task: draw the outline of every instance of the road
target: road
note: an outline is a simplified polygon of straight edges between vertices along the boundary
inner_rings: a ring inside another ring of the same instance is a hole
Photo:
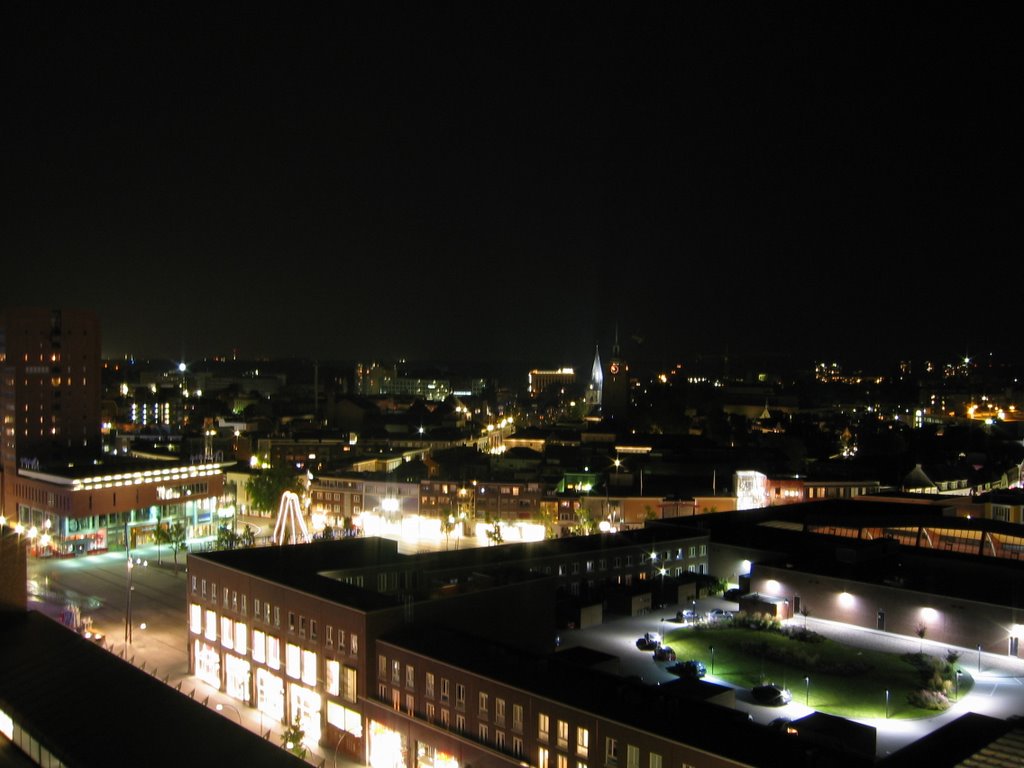
[[[128,585],[127,564],[124,552],[63,560],[29,560],[29,607],[58,619],[67,602],[78,606],[84,618],[91,618],[94,629],[104,632],[108,648],[170,684],[212,706],[221,705],[223,714],[257,733],[270,733],[269,738],[279,742],[280,724],[267,724],[256,710],[241,705],[188,674],[187,645],[186,574],[172,569],[173,560],[166,551],[160,558],[155,546],[132,551],[132,556],[148,563],[132,569],[132,643],[125,643],[126,598]],[[963,666],[969,666],[976,683],[973,690],[945,713],[922,720],[863,720],[877,729],[879,757],[893,752],[969,710],[1003,719],[1024,711],[1024,660],[987,653],[981,655],[980,671],[975,667],[976,649],[961,649]],[[617,656],[619,674],[634,675],[652,684],[674,680],[676,676],[666,671],[667,662],[655,662],[651,654],[638,651],[634,641],[645,632],[679,627],[673,620],[678,606],[667,606],[654,614],[638,617],[612,619],[597,627],[562,632],[561,647],[584,645]],[[825,635],[854,646],[897,652],[916,651],[922,642],[916,637],[907,637],[810,618],[807,626]],[[749,713],[757,722],[767,723],[781,716],[797,719],[811,711],[797,700],[784,707],[763,707],[752,702],[745,691],[737,694],[736,707]],[[333,750],[311,745],[311,761],[334,760]],[[943,656],[949,646],[924,640],[925,650]],[[706,679],[728,685],[710,671]],[[339,764],[356,765],[338,755]]]

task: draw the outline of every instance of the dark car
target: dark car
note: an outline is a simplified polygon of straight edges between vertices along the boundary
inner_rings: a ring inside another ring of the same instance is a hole
[[[782,706],[788,704],[792,700],[792,696],[789,690],[772,683],[755,686],[752,690],[752,694],[754,699],[757,703],[769,706]]]
[[[654,652],[654,659],[657,661],[676,661],[676,652],[669,646],[658,646]]]
[[[655,633],[648,632],[636,641],[637,648],[641,650],[654,650],[658,648],[660,644],[660,637]]]
[[[687,660],[676,664],[668,668],[670,672],[684,678],[703,678],[706,674],[706,667],[704,663],[698,660]]]

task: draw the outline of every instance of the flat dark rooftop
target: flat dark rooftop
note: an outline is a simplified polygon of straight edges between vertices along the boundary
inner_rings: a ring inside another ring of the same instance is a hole
[[[136,762],[155,768],[178,768],[182,765],[252,765],[302,768],[307,763],[122,660],[38,612],[0,612],[0,648],[4,648],[4,668],[0,678],[0,708],[67,766],[96,766]],[[184,744],[174,734],[179,734],[188,741]]]
[[[984,601],[993,604],[1024,607],[1024,561],[901,544],[894,539],[849,536],[809,531],[810,527],[850,531],[893,528],[940,528],[968,532],[995,533],[1011,536],[1024,536],[1024,529],[1020,525],[990,520],[952,516],[941,506],[879,501],[828,500],[684,518],[678,521],[688,526],[701,526],[711,534],[711,542],[778,553],[762,558],[759,562],[805,572],[888,585],[942,596]],[[675,519],[658,523],[671,526]]]
[[[575,556],[590,552],[612,552],[626,546],[657,547],[663,542],[685,537],[705,537],[707,532],[694,528],[677,526],[669,528],[649,528],[609,534],[551,539],[540,541],[408,555],[399,554],[395,541],[373,537],[316,542],[305,544],[250,548],[191,554],[191,559],[204,560],[320,597],[367,611],[392,607],[398,604],[397,597],[343,583],[340,579],[346,572],[388,566],[413,567],[422,574],[460,571],[507,575],[504,580],[537,578],[528,572],[530,562],[563,556]]]
[[[587,662],[607,660],[606,654],[575,649],[542,656],[484,642],[442,627],[420,626],[383,636],[380,640],[559,702],[747,764],[763,766],[806,765],[806,745],[793,738],[785,739],[770,729],[752,722],[745,712],[705,700],[721,691],[720,686],[680,680],[660,685],[648,685],[634,678],[624,678],[594,669]],[[874,760],[840,750],[829,750],[833,768],[873,765]]]

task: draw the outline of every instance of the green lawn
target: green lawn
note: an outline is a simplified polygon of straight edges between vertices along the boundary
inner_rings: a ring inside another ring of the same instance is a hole
[[[889,689],[889,716],[893,718],[913,718],[934,716],[940,712],[915,707],[908,703],[908,693],[922,687],[920,676],[916,669],[898,655],[854,648],[827,639],[818,643],[807,643],[789,639],[779,633],[741,628],[721,627],[679,628],[668,632],[666,642],[673,647],[679,660],[702,659],[711,673],[712,665],[710,646],[714,647],[714,674],[737,686],[749,688],[762,682],[772,682],[790,688],[794,702],[804,703],[809,690],[808,705],[817,710],[844,717],[863,718],[885,718],[885,690]],[[750,648],[750,643],[801,649],[825,662],[840,663],[844,661],[865,662],[871,667],[866,671],[843,676],[767,659],[755,649]],[[965,669],[960,680],[960,697],[966,695],[973,686],[973,679]],[[805,682],[809,674],[809,689]]]

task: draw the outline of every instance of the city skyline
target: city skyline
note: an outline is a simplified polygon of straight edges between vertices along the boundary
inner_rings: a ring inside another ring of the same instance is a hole
[[[200,359],[208,356],[481,360],[583,362],[596,343],[607,350],[617,327],[629,358],[673,362],[681,354],[786,352],[811,358],[846,354],[892,358],[1013,351],[1014,303],[1005,293],[1014,208],[1015,120],[1006,94],[1012,78],[1010,26],[969,8],[923,18],[824,10],[646,8],[593,11],[470,8],[345,11],[332,19],[289,14],[237,17],[225,11],[141,8],[122,15],[74,10],[55,19],[41,7],[7,11],[1,58],[11,76],[4,157],[14,195],[6,244],[22,276],[4,304],[97,308],[103,330],[103,355]]]

